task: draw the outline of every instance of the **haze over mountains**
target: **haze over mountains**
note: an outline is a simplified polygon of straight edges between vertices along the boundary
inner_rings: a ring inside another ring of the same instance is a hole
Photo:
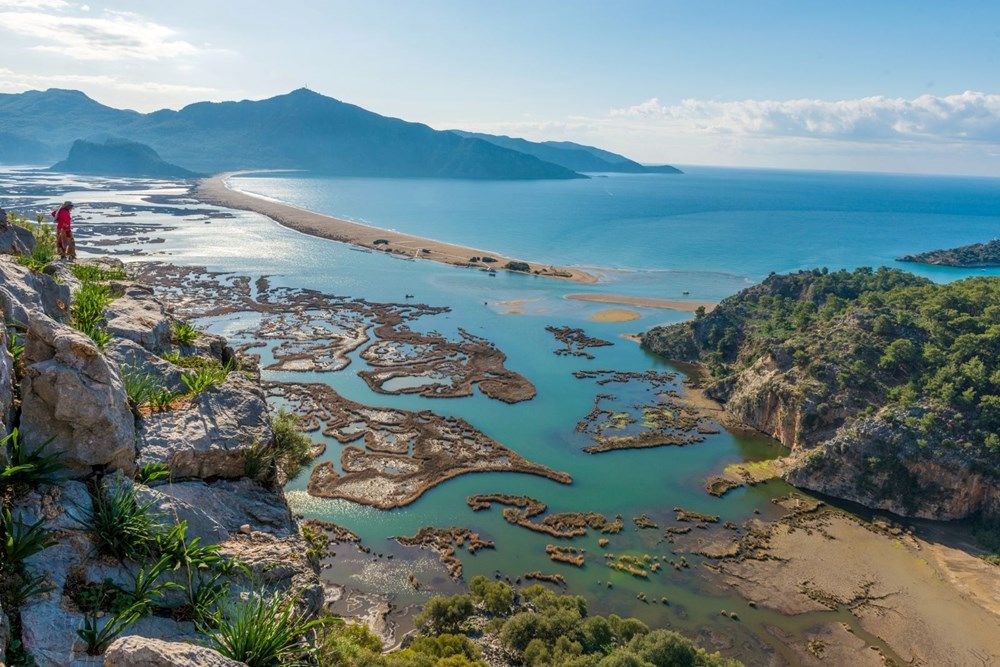
[[[434,177],[480,179],[564,179],[585,177],[581,172],[677,173],[673,167],[646,167],[617,154],[570,142],[534,142],[502,136],[435,130],[426,125],[383,116],[303,88],[264,100],[192,104],[178,111],[166,109],[147,114],[108,107],[75,90],[52,89],[0,95],[0,163],[47,163],[64,158],[74,141],[83,139],[100,144],[113,137],[146,144],[166,162],[204,173],[256,168],[299,169],[330,175],[396,177]]]

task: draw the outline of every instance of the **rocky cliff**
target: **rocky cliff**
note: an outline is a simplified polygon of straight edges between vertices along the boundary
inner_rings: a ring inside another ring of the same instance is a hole
[[[935,250],[916,254],[899,257],[897,261],[904,262],[911,262],[944,266],[969,267],[995,267],[1000,266],[1000,239],[994,239],[985,243],[979,243],[948,249]]]
[[[641,337],[645,348],[674,360],[700,363],[707,369],[706,393],[724,404],[728,413],[739,421],[781,441],[792,450],[791,464],[785,475],[795,485],[903,515],[942,519],[1000,515],[1000,376],[1000,333],[996,325],[1000,304],[1000,278],[977,278],[941,286],[899,271],[861,269],[852,273],[817,271],[771,276],[762,283],[723,301],[716,309],[689,322],[651,329]]]
[[[311,616],[322,608],[323,590],[299,528],[286,503],[267,451],[277,446],[255,364],[235,354],[223,339],[206,333],[177,340],[175,319],[147,288],[126,281],[122,264],[50,265],[40,272],[24,267],[16,255],[0,253],[0,305],[6,326],[0,328],[0,426],[5,437],[0,450],[0,476],[5,512],[2,529],[9,548],[0,569],[0,663],[34,661],[39,665],[103,664],[237,664],[208,649],[191,646],[205,643],[216,620],[249,594],[293,596],[298,615]],[[84,319],[82,293],[97,290],[108,300],[99,314],[99,327],[108,335],[97,341],[76,328]],[[23,250],[24,239],[4,227],[11,240],[6,251]]]

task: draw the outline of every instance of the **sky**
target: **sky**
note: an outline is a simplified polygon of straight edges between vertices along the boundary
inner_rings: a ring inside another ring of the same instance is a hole
[[[1000,175],[1000,4],[997,0],[735,1],[447,0],[344,1],[172,0],[168,2],[77,2],[69,0],[0,0],[0,93],[55,87],[80,89],[104,104],[147,111],[205,100],[260,99],[303,87],[388,115],[426,123],[436,128],[493,132],[540,140],[574,140],[617,151],[642,162],[844,170]]]

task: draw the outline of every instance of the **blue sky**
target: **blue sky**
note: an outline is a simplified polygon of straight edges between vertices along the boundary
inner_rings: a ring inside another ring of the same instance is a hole
[[[102,102],[144,110],[181,106],[192,101],[267,97],[302,86],[387,114],[433,125],[506,133],[534,139],[572,139],[600,145],[648,162],[661,162],[1000,175],[1000,2],[848,2],[666,2],[517,2],[260,2],[256,1],[74,2],[67,0],[0,0],[0,92],[52,87],[78,87]]]

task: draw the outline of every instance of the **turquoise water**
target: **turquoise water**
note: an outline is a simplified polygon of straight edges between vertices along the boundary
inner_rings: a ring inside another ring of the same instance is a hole
[[[262,177],[236,179],[238,186],[308,208],[447,240],[546,261],[602,267],[609,283],[583,287],[555,280],[505,273],[492,277],[480,272],[357,252],[345,246],[288,230],[257,214],[237,212],[231,220],[172,214],[156,205],[125,219],[113,217],[122,204],[143,204],[147,195],[184,192],[180,185],[0,172],[0,205],[43,210],[52,202],[68,198],[78,203],[78,224],[135,224],[164,242],[140,247],[148,257],[123,255],[127,261],[152,259],[271,277],[272,285],[305,287],[377,301],[400,301],[407,292],[420,302],[451,306],[451,312],[419,320],[413,326],[454,336],[459,326],[495,342],[508,356],[508,367],[529,377],[539,389],[534,400],[510,406],[481,396],[447,400],[374,394],[355,372],[366,367],[355,351],[346,370],[330,374],[266,374],[273,379],[323,381],[354,401],[459,416],[526,457],[573,475],[572,486],[526,475],[492,473],[460,476],[431,490],[410,506],[389,512],[306,495],[304,476],[289,483],[288,496],[297,512],[337,522],[357,532],[374,551],[394,555],[395,570],[384,560],[348,556],[336,559],[325,576],[360,590],[391,594],[399,606],[420,602],[427,594],[413,592],[405,580],[408,570],[443,590],[449,589],[433,554],[398,547],[389,537],[411,534],[424,525],[467,526],[496,541],[496,549],[462,557],[466,575],[500,573],[515,578],[530,570],[563,573],[571,591],[587,595],[596,611],[638,615],[652,624],[681,628],[750,663],[766,661],[770,624],[792,632],[823,619],[851,620],[831,613],[791,619],[748,607],[699,565],[679,572],[669,568],[645,582],[605,568],[595,534],[568,543],[589,550],[589,562],[582,570],[550,562],[543,549],[552,539],[505,523],[498,508],[473,513],[464,502],[470,494],[491,492],[527,494],[546,502],[552,511],[593,511],[624,517],[625,527],[608,548],[612,552],[671,556],[661,527],[672,524],[672,507],[679,505],[737,522],[775,512],[770,500],[790,490],[781,482],[737,490],[718,500],[704,493],[704,479],[732,462],[777,457],[783,450],[765,437],[719,433],[696,445],[585,455],[588,440],[574,429],[602,389],[571,374],[582,369],[644,370],[670,367],[619,336],[687,317],[674,311],[639,309],[639,321],[596,324],[589,317],[606,306],[562,299],[565,294],[587,290],[712,299],[722,298],[774,271],[889,263],[898,254],[983,240],[1000,235],[1000,182],[994,180],[707,170],[680,176],[616,176],[585,181],[504,183]],[[549,324],[577,326],[616,345],[592,350],[596,360],[555,356],[556,341],[543,329]],[[248,317],[235,316],[200,322],[211,330],[231,334],[251,324]],[[941,281],[986,273],[902,265]],[[635,530],[631,518],[646,512],[661,530]],[[719,617],[719,609],[740,609],[740,624]],[[342,447],[330,439],[325,457],[338,461]],[[519,301],[525,314],[505,314],[511,301]],[[649,605],[635,599],[640,591],[649,597]]]
[[[826,266],[832,269],[872,265],[896,265],[936,280],[950,280],[968,273],[959,270],[895,263],[899,255],[987,240],[1000,236],[1000,179],[700,168],[690,167],[684,175],[609,175],[573,181],[479,182],[447,180],[328,178],[276,175],[233,178],[233,186],[309,209],[427,237],[552,263],[628,270],[606,275],[625,291],[671,298],[689,290],[695,297],[717,299],[775,272]]]

